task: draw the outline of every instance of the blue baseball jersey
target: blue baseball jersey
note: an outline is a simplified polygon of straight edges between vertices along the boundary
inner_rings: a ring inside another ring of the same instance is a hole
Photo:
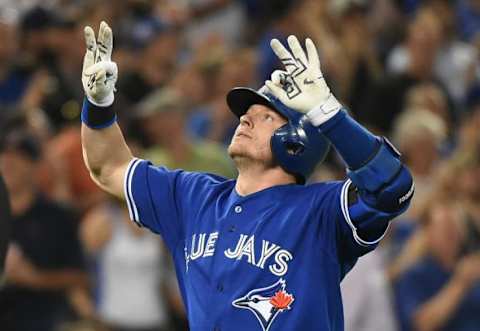
[[[318,183],[304,186],[295,184],[274,186],[246,196],[240,196],[235,189],[236,181],[209,174],[189,172],[158,167],[144,160],[133,159],[128,167],[125,177],[125,196],[132,220],[162,236],[173,257],[181,292],[186,308],[191,330],[254,330],[265,331],[288,330],[343,330],[343,314],[340,282],[359,257],[375,248],[381,238],[368,242],[359,239],[349,214],[347,194],[351,181]]]

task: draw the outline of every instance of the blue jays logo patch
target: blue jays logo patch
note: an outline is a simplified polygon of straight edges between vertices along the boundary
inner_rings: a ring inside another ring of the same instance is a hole
[[[273,322],[279,313],[292,309],[290,308],[294,300],[294,296],[286,291],[286,281],[280,278],[277,282],[267,287],[252,290],[244,296],[233,301],[232,305],[237,308],[250,310],[261,324],[263,331],[268,331]]]

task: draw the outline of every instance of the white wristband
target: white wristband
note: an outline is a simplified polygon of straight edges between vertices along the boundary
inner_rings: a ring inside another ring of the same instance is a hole
[[[87,99],[93,104],[100,107],[107,107],[113,104],[114,100],[114,93],[112,92],[107,96],[100,102],[96,101],[91,97],[90,97],[88,93],[86,93]]]
[[[331,92],[330,94],[325,102],[315,107],[306,114],[314,126],[318,126],[324,123],[334,116],[334,115],[338,113],[342,107],[342,106]]]

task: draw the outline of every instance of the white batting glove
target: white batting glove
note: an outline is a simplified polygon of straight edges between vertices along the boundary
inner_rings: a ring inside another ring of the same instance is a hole
[[[86,26],[84,30],[86,46],[86,52],[84,57],[82,73],[82,82],[84,90],[89,101],[95,105],[103,107],[110,106],[114,100],[114,95],[115,85],[118,75],[118,71],[116,63],[111,61],[111,57],[113,46],[113,38],[112,31],[106,22],[102,21],[99,29],[97,41],[93,30],[90,26]]]
[[[273,50],[285,67],[285,71],[278,70],[272,73],[271,80],[267,80],[265,84],[273,95],[277,97],[283,104],[295,110],[306,114],[310,119],[313,124],[317,126],[325,122],[336,114],[343,107],[333,95],[327,85],[320,68],[320,62],[316,48],[311,39],[307,38],[305,43],[307,52],[307,56],[296,37],[292,35],[287,38],[290,51],[285,48],[278,39],[271,40],[271,46]]]

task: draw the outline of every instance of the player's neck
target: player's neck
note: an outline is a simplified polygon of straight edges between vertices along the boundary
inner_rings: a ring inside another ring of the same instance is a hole
[[[243,170],[239,169],[239,173],[236,184],[235,189],[239,195],[244,196],[269,188],[274,186],[295,183],[295,178],[282,170],[281,168],[277,167],[278,168],[268,169],[269,170],[251,168]]]

